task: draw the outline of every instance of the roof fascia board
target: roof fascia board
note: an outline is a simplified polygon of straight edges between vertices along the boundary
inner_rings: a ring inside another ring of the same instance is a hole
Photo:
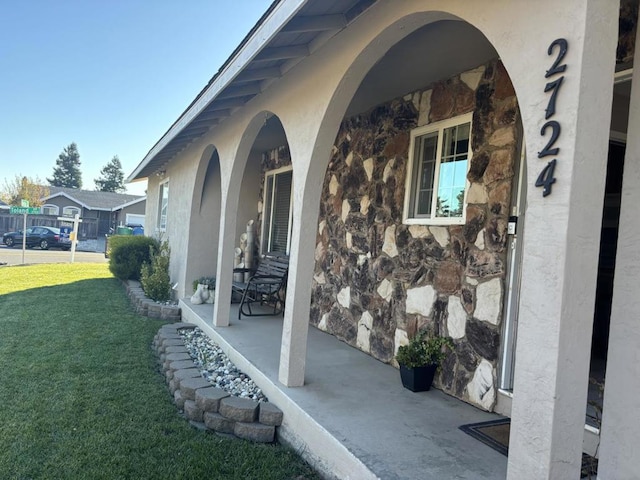
[[[192,105],[147,154],[141,163],[127,179],[128,182],[132,181],[162,149],[168,145],[191,121],[209,105],[256,56],[295,15],[309,0],[282,0],[274,9],[271,14],[256,30],[252,36],[217,77],[198,100]]]
[[[141,197],[122,204],[114,207],[110,210],[113,212],[113,211],[117,211],[122,209],[136,204],[146,200],[146,196]]]

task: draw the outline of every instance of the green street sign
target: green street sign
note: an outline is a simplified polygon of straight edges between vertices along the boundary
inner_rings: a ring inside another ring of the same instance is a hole
[[[11,206],[10,209],[10,214],[40,214],[41,212],[41,208],[39,207],[25,207]]]

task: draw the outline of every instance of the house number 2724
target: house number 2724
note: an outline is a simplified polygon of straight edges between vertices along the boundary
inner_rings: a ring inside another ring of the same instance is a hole
[[[564,75],[558,76],[558,74],[565,72],[567,66],[563,61],[568,49],[568,41],[562,37],[553,41],[548,48],[548,55],[555,55],[555,60],[545,75],[546,79],[556,78],[545,84],[544,92],[551,92],[549,98],[545,112],[545,118],[546,122],[542,127],[540,133],[542,137],[550,136],[545,146],[538,154],[538,158],[544,158],[550,156],[557,156],[559,152],[560,148],[555,145],[561,134],[561,126],[559,122],[554,120],[549,120],[556,114],[556,102],[558,94],[564,80]],[[552,185],[556,181],[554,174],[557,158],[550,160],[538,176],[534,186],[539,187],[543,187],[543,198],[551,193]]]

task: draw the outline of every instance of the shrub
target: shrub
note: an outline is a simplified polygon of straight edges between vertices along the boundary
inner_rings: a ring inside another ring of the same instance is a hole
[[[158,249],[159,245],[158,241],[150,237],[140,236],[116,235],[109,238],[109,269],[114,276],[122,280],[127,280],[129,279],[138,280],[140,277],[141,268],[144,263],[150,261],[150,250],[154,249]]]
[[[150,262],[142,264],[141,273],[141,284],[146,296],[156,301],[164,302],[170,299],[171,293],[171,286],[169,274],[170,253],[170,249],[167,241],[163,241],[158,248],[150,247]]]
[[[413,368],[430,365],[440,365],[448,353],[445,351],[453,349],[453,340],[449,337],[430,336],[428,332],[422,331],[416,335],[413,339],[411,339],[408,345],[403,345],[398,348],[396,359],[399,364],[407,368]]]

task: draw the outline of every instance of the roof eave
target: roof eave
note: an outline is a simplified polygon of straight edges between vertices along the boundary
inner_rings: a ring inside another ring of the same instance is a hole
[[[122,204],[116,206],[111,209],[111,211],[116,211],[134,205],[143,201],[146,201],[146,194],[145,196],[141,196],[141,197]]]
[[[88,205],[83,202],[82,202],[68,194],[64,192],[57,192],[57,193],[46,196],[41,199],[42,201],[46,201],[56,197],[62,196],[76,203],[84,208],[91,210],[94,210],[95,208]]]
[[[296,14],[309,0],[283,0],[273,7],[266,18],[262,18],[254,28],[252,33],[232,55],[221,70],[199,96],[152,148],[133,172],[127,177],[126,182],[132,182],[146,177],[137,177],[152,160],[214,100],[234,79]]]

